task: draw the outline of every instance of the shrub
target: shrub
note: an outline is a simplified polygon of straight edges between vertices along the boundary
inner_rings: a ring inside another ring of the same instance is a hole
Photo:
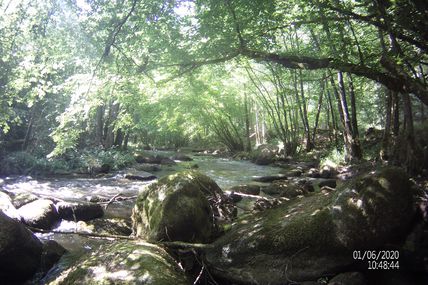
[[[321,159],[320,164],[321,165],[328,165],[334,167],[334,168],[338,166],[338,165],[342,165],[346,164],[345,159],[345,155],[343,151],[339,151],[336,149],[331,150],[326,156]]]
[[[14,152],[7,155],[3,158],[0,164],[0,173],[5,175],[28,174],[34,169],[37,163],[37,159],[32,155],[26,152],[18,151],[19,152]]]

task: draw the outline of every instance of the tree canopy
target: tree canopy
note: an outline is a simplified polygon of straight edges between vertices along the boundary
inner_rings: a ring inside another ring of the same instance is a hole
[[[19,148],[59,155],[70,149],[91,145],[104,147],[125,146],[131,141],[149,145],[180,147],[194,143],[207,145],[220,142],[232,151],[247,150],[268,140],[278,140],[290,155],[302,150],[309,151],[317,145],[317,131],[326,129],[338,148],[343,141],[349,159],[362,157],[358,128],[377,127],[384,129],[384,147],[389,150],[391,135],[401,132],[406,135],[403,144],[409,146],[405,160],[411,164],[418,151],[414,138],[413,121],[425,118],[424,109],[428,102],[427,76],[428,24],[428,4],[422,0],[293,0],[289,1],[237,0],[115,0],[81,0],[19,1],[1,0],[0,5],[0,139],[6,148],[8,142],[19,142]]]

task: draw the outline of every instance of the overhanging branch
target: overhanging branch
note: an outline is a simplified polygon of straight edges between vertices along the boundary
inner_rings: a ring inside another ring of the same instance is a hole
[[[330,68],[353,74],[371,79],[384,85],[389,89],[401,92],[413,93],[417,97],[426,105],[428,105],[428,90],[422,83],[412,77],[401,74],[392,74],[374,69],[361,64],[355,64],[338,60],[331,58],[319,58],[294,55],[284,55],[259,51],[256,51],[244,48],[245,49],[241,49],[240,54],[249,58],[260,61],[273,62],[281,65],[287,68],[294,69],[302,69],[313,70],[317,69]]]

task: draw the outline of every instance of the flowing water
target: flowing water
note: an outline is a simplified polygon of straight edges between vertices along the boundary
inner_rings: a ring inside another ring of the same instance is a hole
[[[124,179],[125,170],[100,178],[64,177],[36,179],[28,176],[22,177],[6,178],[2,189],[15,194],[22,193],[31,193],[37,196],[73,202],[85,201],[94,196],[107,200],[119,194],[123,197],[134,197],[145,187],[153,182],[136,181]],[[172,166],[162,166],[161,170],[152,174],[160,177],[177,172],[194,164],[198,164],[198,170],[214,179],[221,188],[225,190],[232,186],[250,182],[254,177],[272,175],[279,173],[279,168],[268,166],[259,166],[247,161],[239,161],[223,158],[216,158],[208,156],[193,156],[194,161],[185,163],[179,162]],[[76,235],[62,234],[37,234],[41,239],[54,239],[67,249],[70,253],[64,256],[59,265],[52,270],[58,271],[85,252],[94,250],[107,241],[92,239]],[[110,204],[106,213],[105,217],[129,218],[134,203],[134,199]],[[59,230],[71,231],[77,227],[73,222],[61,223]],[[174,154],[169,152],[157,152],[153,154],[168,156]]]

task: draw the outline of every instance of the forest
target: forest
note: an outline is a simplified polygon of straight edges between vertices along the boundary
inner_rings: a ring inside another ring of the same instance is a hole
[[[0,284],[307,284],[428,284],[428,1],[422,0],[30,0],[0,0]]]

